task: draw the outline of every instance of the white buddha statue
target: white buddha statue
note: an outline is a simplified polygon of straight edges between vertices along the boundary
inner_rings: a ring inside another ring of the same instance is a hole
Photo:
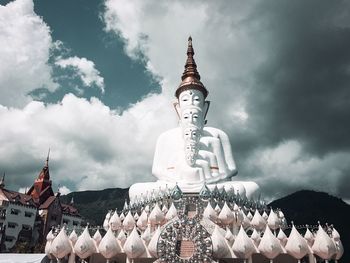
[[[209,104],[205,99],[203,92],[199,90],[196,85],[184,90],[179,94],[179,102],[175,104],[176,109],[180,118],[180,126],[160,135],[157,142],[154,159],[152,172],[159,180],[163,180],[171,182],[177,182],[180,184],[201,185],[205,182],[212,183],[218,182],[224,179],[229,179],[237,173],[236,166],[232,155],[231,146],[229,142],[228,137],[224,132],[218,129],[210,127],[204,127],[205,120],[204,120]]]
[[[179,118],[179,126],[163,133],[159,137],[156,146],[153,164],[152,173],[159,181],[151,183],[140,183],[132,185],[129,191],[130,199],[133,200],[143,192],[143,197],[153,191],[158,191],[159,188],[172,187],[177,183],[183,192],[199,192],[205,182],[209,188],[214,188],[216,184],[220,187],[225,187],[226,191],[239,191],[241,195],[254,198],[258,191],[258,186],[252,182],[239,182],[231,181],[231,178],[237,174],[236,165],[233,156],[229,139],[225,132],[213,127],[206,127],[206,116],[209,108],[210,102],[205,100],[208,94],[207,90],[202,83],[193,57],[194,53],[192,45],[192,39],[189,38],[185,70],[182,76],[182,81],[175,93],[177,100],[174,104],[175,109]]]

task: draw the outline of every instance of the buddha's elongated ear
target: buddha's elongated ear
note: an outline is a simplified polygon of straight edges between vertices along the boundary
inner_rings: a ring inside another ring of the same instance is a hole
[[[206,118],[210,105],[210,101],[205,101],[204,104],[204,112],[203,110],[204,114],[204,118],[205,124],[207,122]]]
[[[179,119],[180,121],[181,117],[180,112],[180,107],[178,102],[177,101],[173,103],[173,105]]]

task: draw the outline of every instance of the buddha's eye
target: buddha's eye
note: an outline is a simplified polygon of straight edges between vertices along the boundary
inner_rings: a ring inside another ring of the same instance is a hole
[[[183,101],[185,102],[189,100],[189,97],[187,96],[183,96],[182,98],[182,102]]]

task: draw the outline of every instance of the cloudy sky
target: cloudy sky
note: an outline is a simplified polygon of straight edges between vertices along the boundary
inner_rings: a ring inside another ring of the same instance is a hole
[[[114,187],[127,187],[138,181],[153,181],[151,170],[155,142],[160,133],[177,125],[176,116],[171,104],[183,70],[188,35],[192,35],[197,65],[212,102],[207,124],[222,129],[229,135],[239,172],[236,180],[254,180],[260,185],[266,198],[280,197],[301,189],[312,189],[328,192],[350,201],[350,3],[345,1],[286,1],[230,1],[88,0],[22,0],[0,1],[0,170],[6,173],[6,186],[15,190],[30,186],[43,166],[49,146],[51,150],[50,169],[55,188],[60,184],[63,192]]]

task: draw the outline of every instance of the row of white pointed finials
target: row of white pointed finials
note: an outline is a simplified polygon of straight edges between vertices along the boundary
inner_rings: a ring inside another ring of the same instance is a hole
[[[317,233],[313,234],[308,228],[303,237],[293,224],[289,237],[283,232],[284,217],[281,211],[274,212],[272,208],[268,216],[265,211],[262,216],[257,209],[253,216],[250,212],[246,215],[236,204],[232,209],[225,203],[221,209],[213,209],[209,202],[203,213],[203,220],[209,220],[215,227],[211,234],[213,249],[213,257],[217,259],[222,258],[240,258],[249,259],[253,253],[261,253],[271,260],[280,254],[287,254],[299,260],[307,255],[311,256],[316,255],[325,260],[333,259],[337,260],[343,255],[343,248],[339,234],[334,227],[330,236],[319,224]],[[45,251],[49,258],[53,256],[59,259],[69,256],[69,263],[74,262],[75,255],[84,259],[95,253],[101,253],[107,260],[121,253],[125,253],[129,259],[157,257],[157,243],[164,225],[178,219],[177,210],[173,203],[169,208],[160,208],[157,203],[151,211],[146,207],[139,216],[136,212],[133,216],[130,210],[127,215],[109,212],[106,217],[103,228],[107,231],[103,238],[97,229],[92,239],[87,226],[79,237],[74,230],[67,236],[64,226],[55,238],[51,230],[47,236]],[[278,236],[275,232],[279,228]],[[248,233],[252,231],[249,238]]]

